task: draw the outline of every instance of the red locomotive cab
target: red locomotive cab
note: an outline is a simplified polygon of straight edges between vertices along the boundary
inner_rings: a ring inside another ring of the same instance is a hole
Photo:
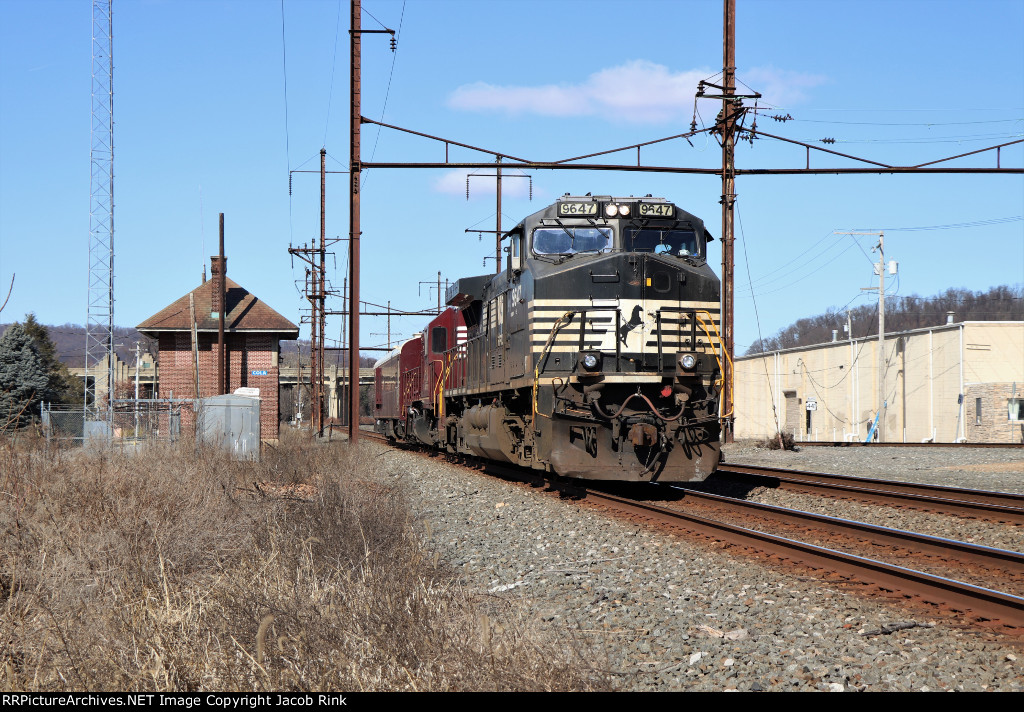
[[[439,410],[443,389],[453,387],[453,363],[457,360],[458,348],[466,343],[467,328],[461,311],[457,309],[447,309],[432,320],[423,334],[424,373],[422,397],[424,405],[430,403],[435,410]]]
[[[400,408],[399,419],[404,421],[408,417],[409,411],[413,404],[421,400],[421,395],[423,388],[423,340],[421,334],[417,334],[402,345],[399,361],[399,410]]]
[[[413,402],[417,400],[421,386],[422,354],[422,336],[418,334],[411,339],[403,343],[375,364],[375,430],[392,438],[404,439],[408,431],[407,424],[410,408]]]

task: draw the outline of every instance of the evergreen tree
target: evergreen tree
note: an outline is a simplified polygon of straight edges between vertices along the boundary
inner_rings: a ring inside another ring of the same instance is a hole
[[[38,413],[39,404],[49,396],[49,377],[37,348],[32,339],[21,324],[12,324],[0,338],[0,432],[28,424]]]
[[[50,336],[48,327],[39,323],[32,312],[26,315],[23,325],[26,332],[32,339],[41,358],[48,377],[46,400],[49,402],[82,405],[84,398],[84,388],[81,380],[72,375],[68,368],[58,357],[56,347]]]

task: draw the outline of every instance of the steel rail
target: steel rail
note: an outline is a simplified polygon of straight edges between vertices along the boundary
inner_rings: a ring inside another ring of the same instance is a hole
[[[752,466],[729,463],[719,467],[714,476],[753,480],[767,480],[772,485],[786,489],[817,494],[827,490],[839,495],[877,503],[891,504],[895,501],[935,511],[973,516],[998,521],[1024,523],[1024,494],[995,492],[916,483],[911,483],[815,472],[809,472],[770,467]]]
[[[936,605],[949,607],[987,622],[994,622],[1015,629],[1024,629],[1024,598],[943,577],[858,556],[698,516],[682,511],[625,499],[617,496],[588,490],[586,496],[632,516],[678,527],[725,542],[779,556],[791,561],[811,567],[827,569],[851,578]]]
[[[685,497],[707,502],[737,511],[751,511],[770,520],[787,522],[804,526],[817,526],[831,533],[838,532],[864,536],[866,541],[875,544],[883,543],[903,547],[913,545],[916,553],[924,553],[946,559],[955,558],[962,562],[994,567],[1016,574],[1024,574],[1024,553],[984,546],[851,520],[707,493],[676,484],[662,486],[674,491],[681,491]]]

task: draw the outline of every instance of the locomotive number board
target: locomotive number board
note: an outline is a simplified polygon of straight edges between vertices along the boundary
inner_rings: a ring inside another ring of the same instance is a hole
[[[596,216],[598,213],[598,204],[595,202],[562,202],[558,204],[558,216]]]
[[[643,217],[674,217],[674,205],[667,203],[639,203],[638,208],[638,214]]]

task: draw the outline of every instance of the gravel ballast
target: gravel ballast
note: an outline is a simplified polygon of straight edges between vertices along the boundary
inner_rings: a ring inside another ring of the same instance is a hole
[[[740,690],[901,691],[976,690],[1024,691],[1024,655],[1020,641],[957,625],[950,617],[845,591],[802,570],[763,563],[707,540],[669,535],[611,518],[573,501],[450,465],[440,458],[428,459],[368,441],[360,447],[380,448],[381,473],[402,487],[434,550],[457,572],[468,591],[531,615],[544,630],[587,652],[587,660],[623,690]],[[1013,450],[956,450],[913,448],[812,448],[783,453],[731,445],[726,447],[727,461],[854,474],[1009,491],[1024,491],[1024,452]],[[1007,533],[998,546],[1020,550],[1021,528],[1002,527]],[[962,520],[930,515],[926,520],[949,520],[947,537],[962,529]],[[783,492],[754,492],[751,499],[787,498]],[[842,517],[831,500],[828,513]]]

